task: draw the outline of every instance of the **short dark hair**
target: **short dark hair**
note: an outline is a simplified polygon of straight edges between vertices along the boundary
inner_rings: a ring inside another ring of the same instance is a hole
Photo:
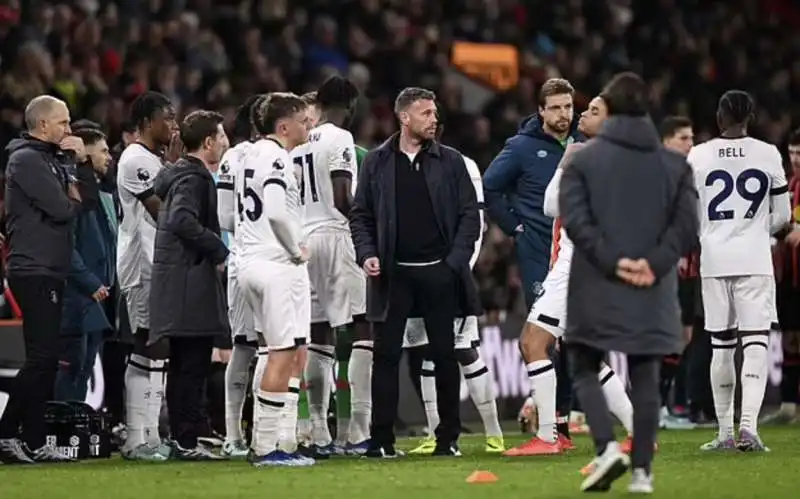
[[[791,132],[788,138],[788,145],[791,146],[800,146],[800,128],[798,128]]]
[[[105,134],[98,129],[85,127],[87,128],[82,128],[74,129],[73,127],[72,134],[75,136],[80,138],[86,146],[94,145],[102,140],[106,140],[107,138]]]
[[[671,138],[680,130],[684,128],[691,128],[693,125],[692,121],[687,117],[683,116],[666,116],[661,123],[659,130],[662,141]]]
[[[324,109],[337,108],[346,109],[350,108],[354,100],[358,98],[359,92],[356,86],[348,79],[338,75],[333,75],[325,80],[319,88],[317,92],[316,100],[320,107]]]
[[[753,116],[755,111],[755,103],[753,98],[748,92],[740,90],[729,90],[723,94],[718,103],[718,116],[729,125],[738,125],[747,124]]]
[[[436,101],[436,94],[430,90],[418,87],[406,87],[398,95],[395,101],[394,112],[399,113],[405,110],[414,103],[420,100],[429,100]]]
[[[101,130],[101,125],[93,121],[86,119],[80,119],[73,122],[70,127],[73,132],[80,130],[86,129]]]
[[[551,96],[567,94],[574,97],[575,90],[571,83],[567,80],[562,78],[552,78],[545,81],[540,88],[538,95],[538,103],[540,107],[544,107],[546,103],[547,98]]]
[[[130,112],[130,121],[135,125],[138,130],[142,130],[147,122],[151,121],[154,117],[156,112],[172,105],[170,99],[163,94],[151,91],[146,91],[140,95],[132,102]]]
[[[127,119],[122,122],[121,127],[121,131],[125,133],[133,133],[137,131],[137,127],[135,123],[134,124],[132,120],[128,119]]]
[[[310,106],[314,106],[318,104],[318,91],[311,91],[307,92],[301,96],[301,100],[306,103],[306,105]]]
[[[224,117],[220,114],[216,112],[204,110],[198,110],[191,113],[184,118],[180,125],[180,137],[187,151],[196,151],[200,149],[207,138],[216,136],[218,132],[218,126],[224,122]]]
[[[232,138],[236,143],[250,140],[253,134],[254,130],[252,115],[252,111],[254,106],[262,96],[261,94],[255,94],[250,97],[238,108],[235,116],[233,129],[232,132]]]
[[[607,83],[600,95],[606,104],[609,115],[644,116],[648,113],[648,95],[646,83],[638,74],[631,72],[624,72],[616,75]]]
[[[289,92],[274,92],[267,95],[264,99],[260,101],[256,110],[256,118],[254,122],[257,131],[262,134],[269,134],[274,133],[278,121],[282,119],[290,117],[294,114],[303,110],[307,107],[306,103],[297,95]]]

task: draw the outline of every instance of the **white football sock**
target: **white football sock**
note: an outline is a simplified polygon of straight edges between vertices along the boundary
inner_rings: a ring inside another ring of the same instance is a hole
[[[234,343],[228,364],[225,373],[225,410],[226,432],[225,438],[226,442],[243,441],[242,428],[242,412],[248,388],[247,384],[250,365],[256,354],[256,348],[246,345]]]
[[[288,385],[289,391],[285,397],[284,413],[281,420],[280,429],[279,448],[287,452],[292,453],[297,450],[297,414],[300,382],[300,378],[290,378]]]
[[[499,423],[495,395],[493,389],[491,376],[487,367],[482,359],[479,356],[478,359],[466,366],[460,366],[463,375],[466,381],[469,393],[481,417],[485,430],[486,437],[502,437],[502,431]]]
[[[742,388],[741,403],[740,432],[743,428],[754,434],[758,433],[758,418],[765,394],[768,372],[768,365],[767,354],[769,337],[765,334],[742,336],[743,358],[741,373],[741,384]]]
[[[327,446],[333,441],[327,423],[327,418],[334,378],[333,370],[335,363],[334,346],[326,345],[310,344],[307,351],[307,362],[305,372],[305,376],[310,418],[312,426],[312,437],[314,444],[321,446]]]
[[[711,336],[712,356],[710,370],[710,379],[719,428],[718,435],[720,440],[727,440],[734,437],[734,397],[736,382],[736,377],[734,361],[734,357],[737,340],[721,340]]]
[[[125,448],[130,450],[146,443],[145,430],[148,408],[148,401],[151,395],[150,368],[150,359],[136,354],[131,354],[128,363],[125,374],[126,424],[127,437],[125,443]]]
[[[557,383],[555,371],[553,364],[550,360],[539,360],[527,364],[526,367],[530,383],[533,400],[538,412],[538,423],[537,437],[541,440],[552,443],[556,441],[556,389]]]
[[[436,383],[435,380],[435,366],[434,361],[424,360],[421,369],[421,391],[428,428],[429,433],[429,437],[434,438],[436,429],[440,422],[438,409]]]
[[[280,435],[280,426],[282,417],[284,414],[286,402],[286,393],[280,393],[266,392],[260,389],[257,392],[255,403],[259,405],[259,421],[254,430],[258,432],[258,437],[255,441],[254,453],[258,456],[264,456],[276,450],[278,446]]]
[[[261,381],[265,371],[268,359],[268,348],[259,346],[257,349],[257,362],[254,371],[252,383],[252,391],[255,400],[257,394],[259,393]],[[257,445],[258,433],[258,428],[260,417],[261,405],[256,401],[254,401],[253,408],[253,423],[251,448],[255,449]]]
[[[599,377],[609,410],[620,422],[624,427],[629,437],[633,434],[633,407],[627,392],[619,376],[607,365],[603,364],[599,373]]]
[[[370,438],[370,427],[372,407],[371,385],[373,354],[373,341],[358,340],[354,341],[348,367],[348,377],[350,385],[351,405],[351,420],[349,430],[349,442],[356,444],[360,443]]]
[[[150,360],[151,370],[149,374],[150,382],[150,398],[148,399],[146,420],[145,425],[145,436],[147,443],[151,446],[157,446],[161,444],[161,439],[159,429],[159,425],[162,406],[165,395],[165,389],[167,374],[168,362],[163,360]]]

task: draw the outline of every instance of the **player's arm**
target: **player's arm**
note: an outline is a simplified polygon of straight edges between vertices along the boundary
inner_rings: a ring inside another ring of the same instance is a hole
[[[468,265],[474,252],[475,244],[481,233],[480,219],[477,198],[462,155],[454,152],[452,154],[444,157],[445,161],[450,161],[452,157],[454,171],[453,173],[456,177],[456,190],[458,217],[458,222],[450,253],[445,260],[448,266],[458,272],[464,266]]]
[[[216,265],[224,262],[228,255],[228,250],[221,238],[215,233],[203,225],[200,221],[200,201],[207,191],[207,184],[203,184],[204,180],[194,175],[188,175],[176,180],[171,189],[172,194],[171,201],[164,213],[164,220],[160,221],[160,228],[171,232],[188,246],[194,248],[206,258]]]
[[[479,221],[481,229],[478,238],[475,243],[473,255],[470,259],[470,268],[473,268],[477,261],[482,245],[483,234],[486,228],[485,221],[485,208],[482,180],[480,170],[476,162],[470,158],[463,156],[464,161],[477,199],[479,211]]]
[[[233,165],[229,157],[229,150],[222,159],[220,168],[216,184],[217,194],[217,207],[218,217],[221,229],[233,233],[235,224],[235,213],[236,207],[234,189],[234,172]]]
[[[353,138],[351,134],[347,131],[336,143],[331,156],[333,158],[330,167],[330,173],[335,207],[339,211],[347,218],[353,203],[352,188],[352,183],[354,178],[357,173],[357,163],[355,146]]]
[[[287,186],[287,171],[284,165],[291,164],[287,154],[286,157],[274,163],[267,177],[263,183],[263,196],[265,212],[271,228],[281,246],[295,259],[300,259],[302,255],[300,245],[299,234],[292,230],[290,218],[287,208],[287,198],[286,194]]]
[[[350,227],[358,264],[362,267],[366,259],[378,256],[376,222],[371,187],[372,171],[379,160],[380,153],[372,150],[365,158],[359,170],[358,180],[352,206],[349,213]]]
[[[562,176],[563,170],[567,165],[575,151],[579,149],[584,144],[580,143],[574,143],[568,145],[559,163],[556,171],[545,191],[543,206],[543,211],[545,215],[555,218],[559,216],[558,202],[559,194],[559,188]]]
[[[155,193],[154,184],[156,178],[161,169],[161,165],[158,159],[142,158],[143,157],[129,159],[119,166],[121,183],[120,188],[125,189],[137,198],[143,205],[150,216],[149,222],[154,225],[158,217],[158,213],[161,206],[161,201]]]
[[[791,222],[791,200],[789,192],[788,184],[782,164],[782,159],[776,147],[773,152],[774,152],[771,162],[770,174],[771,178],[771,188],[769,193],[770,207],[770,225],[771,233],[776,235],[782,235],[788,227]]]

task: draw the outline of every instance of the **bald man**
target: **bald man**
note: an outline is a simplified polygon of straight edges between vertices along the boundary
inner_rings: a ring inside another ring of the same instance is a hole
[[[53,388],[58,358],[58,343],[64,282],[71,268],[72,237],[71,222],[80,208],[80,197],[67,168],[85,160],[86,154],[81,139],[70,136],[70,115],[65,103],[51,96],[39,96],[30,102],[25,111],[26,132],[20,138],[12,140],[7,147],[9,154],[5,200],[7,219],[9,253],[8,262],[8,283],[22,311],[26,359],[23,367],[18,374],[0,423],[0,461],[7,464],[26,464],[67,461],[72,459],[60,455],[46,441],[44,414],[47,401]]]

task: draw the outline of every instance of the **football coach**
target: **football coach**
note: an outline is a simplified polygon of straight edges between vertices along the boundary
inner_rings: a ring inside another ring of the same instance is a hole
[[[454,318],[480,314],[480,305],[469,265],[481,229],[477,198],[461,154],[435,141],[438,119],[434,92],[419,88],[405,88],[395,101],[395,113],[400,123],[400,131],[367,155],[360,171],[356,193],[349,217],[357,260],[368,276],[367,319],[374,323],[374,336],[372,437],[367,455],[371,457],[396,457],[394,427],[398,407],[399,371],[406,320],[410,317],[423,317],[429,337],[427,358],[434,362],[441,424],[436,430],[437,445],[433,455],[460,455],[457,442],[461,427],[459,413],[460,374],[454,348]]]

